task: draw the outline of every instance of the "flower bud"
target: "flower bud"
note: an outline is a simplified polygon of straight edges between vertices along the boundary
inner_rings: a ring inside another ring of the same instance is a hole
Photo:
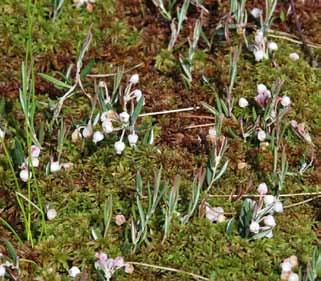
[[[270,231],[267,232],[265,236],[266,238],[271,239],[273,237],[273,233],[271,229]]]
[[[89,124],[83,129],[82,134],[84,138],[89,138],[91,137],[93,133],[93,129],[91,124]]]
[[[292,52],[289,56],[289,57],[292,61],[296,61],[299,60],[300,57],[299,56],[295,51],[293,54]]]
[[[283,96],[281,100],[281,105],[284,107],[288,107],[291,103],[291,101],[289,97],[287,96]]]
[[[5,133],[0,127],[0,140],[4,139],[5,135]]]
[[[96,144],[104,139],[104,135],[99,131],[96,131],[93,135],[93,142]]]
[[[137,103],[139,101],[142,96],[142,91],[138,89],[136,91],[135,89],[132,93],[136,99]]]
[[[250,12],[251,15],[255,18],[260,18],[260,16],[261,16],[263,12],[262,9],[257,8],[253,8]]]
[[[273,52],[273,51],[277,51],[278,49],[278,45],[274,42],[269,42],[268,45],[268,49]]]
[[[226,217],[222,214],[220,214],[217,219],[217,223],[221,223],[225,221],[226,221]]]
[[[103,121],[102,126],[103,130],[106,134],[114,132],[113,131],[113,127],[112,123],[110,119],[107,119]]]
[[[267,87],[263,84],[258,84],[257,87],[257,93],[259,94],[263,94],[267,91]]]
[[[48,220],[52,220],[56,218],[57,215],[57,211],[54,209],[48,209],[46,215]]]
[[[40,148],[35,145],[32,145],[31,148],[31,154],[32,158],[38,158],[40,154],[41,151]]]
[[[254,50],[254,53],[253,51],[255,58],[255,60],[258,62],[263,60],[265,55],[263,51],[264,50],[258,49],[260,50]]]
[[[265,195],[263,198],[264,203],[267,207],[268,206],[272,204],[275,202],[275,197],[272,195]]]
[[[32,177],[32,173],[27,169],[29,168],[25,168],[21,170],[19,174],[20,179],[24,182],[26,182]]]
[[[122,123],[128,123],[130,117],[128,113],[127,112],[123,112],[119,114],[119,118]]]
[[[57,172],[61,170],[61,166],[59,162],[60,161],[51,161],[50,166],[50,172],[55,173],[53,172]]]
[[[120,214],[118,214],[117,216],[116,214],[115,221],[116,225],[120,226],[126,222],[126,219],[124,215]]]
[[[81,272],[79,268],[75,266],[74,266],[72,267],[68,270],[68,272],[70,277],[75,278],[77,278],[75,277],[81,273]]]
[[[6,269],[4,265],[2,264],[0,264],[0,277],[4,277],[6,273]]]
[[[274,217],[271,215],[267,215],[269,216],[264,217],[263,221],[265,225],[273,228],[276,224]]]
[[[252,221],[249,227],[250,231],[251,232],[255,234],[256,234],[258,233],[260,228],[259,223],[255,222],[257,221]]]
[[[132,75],[129,82],[132,84],[137,84],[139,81],[139,75],[137,74],[133,74],[135,75]]]
[[[262,130],[260,130],[257,135],[258,140],[262,142],[266,139],[266,133]]]
[[[119,141],[115,142],[114,146],[117,154],[120,154],[118,155],[122,154],[123,150],[124,152],[125,147],[125,143],[122,141]]]
[[[138,140],[138,136],[134,131],[133,133],[128,135],[128,141],[130,145],[131,146],[135,146]]]
[[[246,98],[241,97],[238,102],[239,107],[244,108],[248,106],[249,104],[247,100],[248,99],[244,99]]]
[[[292,269],[292,265],[289,258],[285,259],[281,264],[282,273],[283,272],[290,272]]]
[[[283,205],[281,201],[277,200],[274,205],[274,208],[273,208],[276,213],[282,213],[283,211]]]
[[[33,157],[31,161],[32,166],[36,168],[39,167],[39,159],[34,157]]]
[[[257,30],[255,36],[255,43],[258,45],[260,45],[264,43],[264,35],[262,30]]]
[[[258,193],[262,195],[263,195],[267,194],[268,190],[268,188],[266,184],[267,183],[260,183],[257,189]]]

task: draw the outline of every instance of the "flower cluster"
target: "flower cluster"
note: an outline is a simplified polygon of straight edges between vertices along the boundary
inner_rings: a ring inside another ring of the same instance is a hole
[[[213,208],[208,204],[210,203],[205,202],[205,212],[206,218],[210,220],[212,222],[219,222],[217,223],[223,222],[227,219],[226,218],[224,215],[224,209],[221,207],[217,207]]]
[[[72,134],[72,141],[75,142],[82,138],[91,139],[96,144],[102,141],[108,135],[114,132],[122,132],[119,140],[115,142],[114,147],[117,154],[121,155],[126,146],[124,141],[125,133],[129,132],[127,136],[128,142],[131,147],[135,146],[138,140],[138,136],[135,131],[135,124],[137,117],[137,112],[136,108],[144,104],[144,99],[141,90],[137,89],[132,89],[139,81],[138,73],[131,76],[131,77],[123,94],[119,94],[123,101],[120,101],[123,111],[118,114],[113,108],[113,102],[111,97],[109,96],[106,84],[102,80],[99,84],[99,87],[105,91],[105,97],[103,106],[106,110],[98,114],[93,123],[91,118],[86,126],[79,126]],[[94,128],[100,120],[101,124],[101,130],[95,130]]]
[[[124,262],[124,258],[120,256],[116,257],[115,259],[109,258],[108,258],[107,254],[106,254],[102,252],[98,252],[100,253],[96,253],[95,258],[96,256],[95,268],[98,270],[102,271],[104,275],[106,281],[109,281],[115,272],[119,269],[124,268],[125,272],[129,274],[133,272],[134,268],[133,268],[132,264],[126,263]]]
[[[259,107],[263,109],[263,114],[262,119],[265,125],[263,125],[264,131],[257,122],[255,129],[257,133],[257,139],[261,142],[265,142],[268,135],[269,127],[271,131],[271,126],[278,120],[280,121],[281,117],[289,110],[291,103],[291,98],[285,95],[281,97],[277,95],[273,96],[270,90],[263,84],[258,84],[256,89],[257,93],[255,97],[255,101]],[[243,97],[241,97],[238,103],[239,107],[244,108],[248,106],[249,102]],[[244,137],[250,134],[248,133],[243,133]],[[279,106],[279,105],[281,105],[281,110]]]
[[[258,202],[255,202],[250,199],[246,199],[251,207],[252,211],[252,219],[250,224],[249,229],[252,234],[254,239],[264,237],[271,238],[274,236],[272,231],[276,224],[274,217],[274,213],[283,213],[283,205],[279,199],[272,195],[267,195],[268,189],[266,183],[262,183],[258,186],[257,190],[260,196]]]
[[[39,160],[40,152],[41,152],[40,148],[34,145],[32,145],[31,148],[31,158],[26,158],[25,160],[20,167],[20,169],[21,169],[19,174],[20,178],[23,182],[27,182],[32,176],[32,174],[30,170],[31,169],[30,165],[31,166],[35,168],[39,167]]]
[[[284,260],[281,264],[280,266],[282,271],[281,274],[281,280],[284,281],[299,281],[299,275],[292,270],[298,267],[298,259],[296,256],[292,255]]]
[[[274,42],[267,42],[267,41],[262,30],[257,30],[255,34],[254,46],[253,51],[254,56],[256,61],[261,61],[264,59],[268,59],[269,55],[269,52],[272,53],[278,50],[278,45]]]

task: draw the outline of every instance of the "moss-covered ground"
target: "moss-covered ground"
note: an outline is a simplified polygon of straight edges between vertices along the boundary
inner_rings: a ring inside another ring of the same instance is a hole
[[[273,238],[248,241],[236,234],[226,235],[226,223],[214,224],[196,213],[188,223],[183,225],[175,218],[168,238],[162,245],[164,214],[158,209],[148,232],[148,243],[143,243],[135,252],[131,252],[130,219],[136,201],[135,176],[140,171],[144,184],[153,181],[154,172],[163,167],[162,178],[171,184],[177,174],[182,178],[178,210],[186,213],[193,179],[199,168],[206,166],[209,148],[206,140],[207,128],[183,129],[190,125],[209,123],[208,119],[195,118],[195,115],[213,117],[203,109],[191,116],[182,113],[140,119],[138,128],[153,125],[155,129],[155,145],[140,144],[135,148],[127,148],[121,157],[115,153],[112,138],[95,145],[88,141],[76,144],[71,142],[70,135],[75,125],[87,121],[90,111],[90,103],[79,92],[66,103],[62,115],[69,129],[62,156],[63,162],[73,162],[72,170],[45,175],[45,166],[57,142],[56,131],[44,138],[48,149],[42,151],[42,163],[37,176],[37,183],[44,201],[57,210],[58,216],[47,224],[47,234],[31,248],[28,243],[19,245],[10,231],[0,224],[0,243],[7,239],[12,242],[21,258],[35,263],[21,261],[21,280],[69,280],[68,269],[74,265],[80,267],[85,276],[80,280],[99,280],[93,267],[96,251],[103,251],[112,257],[122,255],[127,260],[171,267],[218,280],[280,280],[280,264],[284,258],[296,254],[303,267],[310,261],[314,246],[319,245],[321,235],[320,204],[317,200],[288,209],[278,216]],[[223,85],[227,85],[231,41],[217,40],[211,49],[201,45],[195,59],[195,76],[191,89],[186,89],[180,75],[178,54],[186,52],[187,44],[182,38],[172,55],[166,50],[170,32],[169,26],[149,1],[129,1],[97,0],[92,13],[83,8],[77,9],[67,0],[61,13],[55,21],[50,18],[52,1],[33,1],[33,51],[36,73],[43,72],[59,78],[58,72],[65,73],[70,63],[74,63],[90,25],[92,29],[93,41],[83,63],[94,61],[93,73],[113,73],[118,65],[128,69],[143,62],[135,71],[140,74],[140,87],[146,99],[145,112],[196,106],[202,101],[214,104],[215,96],[223,94]],[[284,81],[281,92],[292,99],[292,107],[287,119],[306,123],[314,143],[313,147],[300,139],[287,127],[284,140],[290,172],[298,171],[302,163],[314,155],[314,166],[301,177],[287,176],[283,193],[320,192],[321,175],[320,149],[321,143],[321,70],[310,66],[299,45],[280,39],[276,39],[279,49],[271,60],[255,63],[252,55],[244,46],[239,60],[237,79],[233,92],[236,102],[240,96],[252,101],[256,94],[256,84],[263,83],[270,87],[278,77]],[[25,55],[24,48],[27,36],[26,1],[3,0],[0,6],[0,87],[3,107],[1,121],[7,123],[10,130],[6,136],[7,146],[12,149],[16,135],[22,136],[23,118],[19,104],[20,68]],[[245,143],[241,138],[229,133],[229,125],[240,136],[239,128],[223,120],[224,131],[229,137],[229,146],[225,157],[230,160],[227,171],[211,190],[212,194],[227,195],[245,189],[249,181],[253,182],[251,193],[255,193],[255,187],[262,181],[271,182],[273,156],[271,151],[260,149],[256,141]],[[0,152],[0,216],[10,223],[23,239],[24,235],[19,209],[15,200],[13,178],[4,154]],[[114,280],[193,280],[185,275],[137,266],[131,276],[120,270],[115,276]],[[37,125],[45,124],[48,114],[46,104],[64,93],[36,75],[36,91],[38,102]],[[92,229],[103,233],[103,204],[110,195],[113,199],[113,215],[107,237],[93,240]],[[211,197],[208,202],[213,206],[222,206],[227,213],[236,213],[240,208],[241,200],[231,201],[226,198]],[[233,112],[236,118],[251,115],[250,109],[241,109],[236,106]],[[116,214],[123,214],[129,221],[117,227],[114,218]],[[286,197],[283,201],[285,206],[307,198]],[[36,237],[40,223],[39,218],[35,212],[33,228]],[[291,52],[298,52],[301,60],[294,62],[288,58]],[[201,81],[204,74],[214,86],[210,88]],[[94,80],[86,77],[84,85],[91,88]],[[238,169],[238,164],[244,161],[248,165],[243,169]],[[225,12],[226,6],[215,7],[217,12]],[[0,252],[6,253],[5,247],[0,245]],[[191,9],[192,19],[196,18],[195,11]],[[315,50],[317,59],[319,51]]]

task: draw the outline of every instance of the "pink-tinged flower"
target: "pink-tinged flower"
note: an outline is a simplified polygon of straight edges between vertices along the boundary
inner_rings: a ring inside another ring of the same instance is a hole
[[[27,167],[26,167],[22,169],[19,174],[20,179],[24,182],[27,182],[32,176],[31,170],[30,172]]]
[[[277,213],[282,213],[283,211],[283,205],[281,201],[277,200],[274,205],[274,206],[273,210]]]
[[[262,9],[257,8],[253,8],[250,12],[251,15],[255,18],[260,18],[260,17],[263,13]]]
[[[263,195],[267,194],[268,190],[268,188],[266,184],[267,183],[260,183],[257,189],[258,193],[262,195]]]
[[[212,208],[206,201],[205,206],[205,212],[206,218],[210,220],[212,222],[218,222],[220,218],[220,222],[221,221],[223,220],[223,217],[219,217],[223,215],[224,217],[224,209],[221,207]]]
[[[75,266],[74,266],[72,267],[68,270],[68,272],[70,277],[75,278],[77,277],[77,274],[78,276],[81,272],[79,268]]]
[[[116,257],[113,261],[113,266],[117,269],[118,269],[125,266],[124,258],[119,256],[120,257]]]
[[[241,97],[238,102],[239,107],[244,108],[248,106],[249,104],[246,98],[242,97]]]
[[[258,94],[262,94],[268,90],[266,86],[263,84],[258,84],[257,87],[257,92]]]
[[[268,45],[268,49],[273,52],[273,51],[277,51],[278,49],[278,45],[274,42],[269,42]]]
[[[288,258],[284,260],[281,264],[282,273],[283,272],[291,272],[292,268],[292,266],[291,262]]]
[[[137,74],[133,74],[135,75],[132,75],[129,82],[132,84],[137,84],[139,81],[139,75]]]
[[[254,60],[258,62],[263,60],[265,56],[265,54],[263,50],[259,49],[255,49],[253,52],[255,58],[256,59]]]
[[[283,107],[287,107],[290,106],[291,102],[291,99],[287,96],[283,96],[281,99],[281,104]]]
[[[274,196],[272,195],[265,195],[263,199],[264,200],[264,204],[267,206],[271,206],[269,205],[274,204],[275,200],[276,200]]]
[[[35,145],[32,145],[31,148],[31,154],[32,158],[38,158],[40,154],[41,151],[40,148]]]
[[[268,90],[265,91],[260,93],[255,97],[255,102],[256,100],[257,104],[261,106],[261,107],[265,107],[268,103],[271,97],[271,92]]]
[[[289,57],[292,61],[296,61],[300,59],[298,58],[300,58],[298,54],[294,52],[295,53],[291,53],[289,56]]]
[[[257,234],[259,232],[260,228],[259,223],[258,223],[255,221],[251,222],[251,223],[249,227],[250,232],[255,233],[253,234]]]
[[[46,214],[47,216],[47,218],[49,221],[55,219],[57,215],[57,211],[54,209],[48,209]]]
[[[135,146],[138,140],[138,135],[134,132],[128,135],[128,141],[131,147]]]
[[[296,273],[292,272],[292,274],[291,272],[288,278],[288,281],[299,281],[300,279],[299,280],[299,275]]]
[[[263,130],[259,130],[257,134],[257,137],[260,142],[266,141],[265,140],[267,136],[266,134]]]
[[[267,215],[269,216],[264,217],[263,221],[266,226],[271,227],[273,228],[276,224],[274,217],[271,215]]]
[[[120,226],[126,222],[126,219],[124,215],[120,214],[118,214],[117,216],[116,214],[115,221],[116,225]]]

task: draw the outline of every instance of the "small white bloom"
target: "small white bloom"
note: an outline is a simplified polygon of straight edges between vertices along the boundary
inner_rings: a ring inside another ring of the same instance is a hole
[[[96,144],[104,139],[104,135],[99,131],[96,131],[93,135],[93,142]]]
[[[224,209],[222,207],[218,207],[212,208],[207,202],[205,206],[205,210],[206,218],[208,219],[212,222],[218,222],[219,217],[222,215],[223,217],[219,218],[222,219],[224,216]]]
[[[33,157],[31,161],[32,166],[37,168],[38,166],[39,168],[39,159],[34,157]]]
[[[277,200],[274,205],[274,211],[277,213],[282,213],[283,211],[283,205],[281,201]]]
[[[271,215],[267,215],[269,216],[264,217],[263,221],[265,225],[273,228],[276,224],[274,217]]]
[[[118,214],[117,216],[116,214],[115,221],[116,225],[120,226],[126,222],[126,219],[124,215],[120,214]]]
[[[291,99],[287,96],[286,95],[282,97],[281,101],[281,105],[284,107],[288,107],[291,103]]]
[[[104,121],[109,119],[109,114],[107,111],[102,113],[100,118],[101,122],[105,122]]]
[[[296,61],[299,60],[300,57],[299,56],[295,51],[293,54],[292,52],[289,56],[289,57],[292,61]]]
[[[262,95],[263,94],[267,91],[267,87],[263,84],[258,84],[257,87],[257,93]]]
[[[255,57],[255,60],[258,62],[263,60],[265,56],[264,52],[262,51],[264,50],[258,49],[259,50],[255,49],[253,53]]]
[[[3,139],[4,139],[5,135],[5,133],[0,127],[0,140]]]
[[[268,188],[266,184],[267,183],[260,183],[257,189],[258,193],[262,195],[263,195],[267,194],[268,190]]]
[[[115,142],[114,146],[117,154],[120,154],[118,155],[122,154],[123,150],[124,152],[125,147],[125,143],[122,141],[119,141]]]
[[[260,45],[264,43],[264,34],[262,30],[257,30],[255,34],[255,43],[258,45]]]
[[[258,233],[260,228],[259,223],[258,223],[255,221],[254,221],[250,224],[249,228],[251,232],[256,234]]]
[[[51,161],[50,166],[50,172],[55,173],[53,172],[57,172],[61,170],[61,166],[59,162],[60,161]]]
[[[139,75],[137,74],[133,74],[135,75],[132,75],[129,82],[132,84],[137,84],[139,81]]]
[[[79,274],[81,273],[80,269],[78,267],[74,266],[72,267],[68,270],[68,272],[70,277],[74,278]]]
[[[6,273],[6,271],[5,266],[1,264],[0,267],[0,277],[4,277]]]
[[[35,145],[32,145],[31,148],[31,156],[34,158],[38,158],[40,154],[41,151],[40,148]]]
[[[91,124],[89,124],[83,129],[82,134],[84,138],[89,138],[91,137],[93,133],[93,129]]]
[[[32,173],[27,169],[29,168],[25,168],[21,170],[19,174],[20,178],[23,182],[27,182],[29,179],[30,177],[31,179]]]
[[[107,119],[103,121],[102,126],[103,130],[106,134],[114,132],[113,131],[113,127],[112,123],[110,119]]]
[[[289,259],[288,258],[284,260],[281,264],[282,273],[283,272],[290,272],[292,269],[292,265]]]
[[[262,14],[263,13],[262,9],[257,8],[253,8],[250,12],[253,17],[255,18],[259,18]]]
[[[265,195],[263,199],[264,200],[264,204],[267,206],[268,206],[274,203],[275,201],[275,197],[272,195]]]
[[[274,42],[269,42],[268,45],[268,49],[273,52],[273,51],[277,51],[278,49],[278,45]]]
[[[258,140],[262,142],[265,141],[266,137],[267,137],[265,132],[263,130],[259,130],[257,134],[257,136]]]
[[[244,108],[248,106],[249,104],[246,98],[241,97],[238,102],[239,107]]]
[[[56,218],[57,214],[57,211],[54,209],[48,209],[46,215],[47,215],[47,219],[50,220],[54,220],[52,219]]]
[[[299,275],[293,272],[289,275],[288,280],[289,281],[299,281]]]
[[[128,123],[130,117],[128,113],[127,112],[123,112],[119,114],[119,118],[122,123]]]
[[[142,96],[142,91],[138,89],[137,89],[132,92],[134,96],[135,97],[137,102],[139,101]]]
[[[128,141],[130,145],[131,146],[137,145],[136,144],[138,140],[138,136],[134,131],[133,133],[128,135]]]

